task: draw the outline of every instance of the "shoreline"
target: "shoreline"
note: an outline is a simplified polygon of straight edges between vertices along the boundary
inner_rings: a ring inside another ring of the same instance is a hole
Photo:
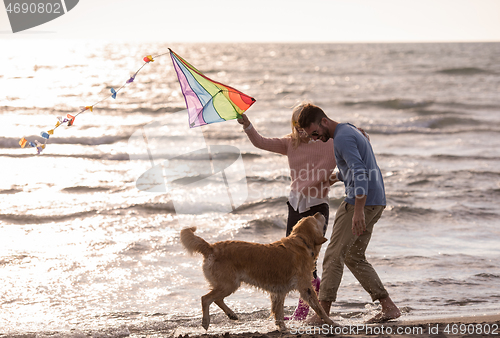
[[[496,314],[473,315],[459,316],[456,315],[448,317],[439,317],[429,316],[429,318],[420,317],[419,319],[399,320],[394,322],[408,324],[412,324],[425,322],[428,323],[456,323],[460,322],[467,323],[480,323],[484,322],[495,323],[500,323],[500,312]],[[498,334],[500,337],[500,332]]]
[[[474,315],[467,316],[442,318],[438,317],[390,321],[386,323],[376,324],[356,324],[334,327],[330,327],[326,324],[320,327],[309,326],[305,323],[295,322],[287,323],[287,332],[272,331],[265,333],[260,332],[222,333],[210,333],[210,328],[207,333],[203,334],[196,333],[192,334],[187,333],[172,336],[176,338],[204,338],[208,337],[241,338],[291,338],[298,337],[302,338],[351,337],[366,337],[381,336],[391,338],[406,336],[429,338],[434,337],[500,337],[500,312],[496,314]]]

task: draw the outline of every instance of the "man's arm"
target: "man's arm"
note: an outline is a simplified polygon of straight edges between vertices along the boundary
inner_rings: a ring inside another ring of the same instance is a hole
[[[342,156],[348,166],[349,174],[352,175],[354,182],[355,206],[352,222],[352,233],[357,236],[360,236],[366,229],[364,209],[366,202],[368,191],[368,172],[365,164],[362,159],[354,136],[348,136],[342,140]]]

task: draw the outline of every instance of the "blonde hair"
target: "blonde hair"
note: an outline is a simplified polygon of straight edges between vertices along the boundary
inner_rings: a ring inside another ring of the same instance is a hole
[[[300,145],[302,141],[299,133],[296,128],[300,128],[298,121],[299,117],[300,114],[305,107],[308,106],[312,105],[312,103],[308,101],[302,101],[293,107],[292,111],[291,124],[291,129],[292,129],[291,133],[286,136],[290,137],[292,140],[292,145],[295,150],[299,145]]]

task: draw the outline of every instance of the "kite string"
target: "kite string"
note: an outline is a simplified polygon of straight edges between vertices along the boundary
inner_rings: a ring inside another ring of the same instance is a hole
[[[145,62],[125,83],[116,90],[111,88],[112,95],[106,97],[89,106],[80,107],[80,111],[73,116],[69,114],[66,116],[70,119],[64,118],[59,118],[59,120],[55,127],[48,132],[42,131],[41,136],[45,139],[43,144],[36,140],[35,139],[35,143],[27,141],[24,136],[19,142],[20,145],[23,149],[27,143],[32,147],[36,147],[39,155],[43,149],[45,149],[47,143],[50,135],[52,135],[56,129],[62,125],[67,122],[67,126],[71,126],[78,115],[90,109],[92,112],[94,107],[104,101],[110,97],[116,98],[116,94],[124,88],[128,84],[133,82],[138,74],[148,63],[152,62],[156,58],[163,56],[170,53],[170,52],[153,56],[149,55],[143,58]]]
[[[152,57],[155,58],[160,57],[171,53],[170,50],[169,52],[161,54],[154,56]]]
[[[133,82],[133,79],[131,82],[130,80],[135,78],[140,71],[150,62],[148,61],[147,61],[132,75],[130,79],[126,81],[123,85],[116,90],[115,91],[116,94],[128,84]],[[93,104],[91,107],[93,107],[106,100],[110,97],[113,97],[113,95],[110,95]],[[77,116],[86,110],[88,109],[86,109],[79,112],[75,115],[75,117]]]

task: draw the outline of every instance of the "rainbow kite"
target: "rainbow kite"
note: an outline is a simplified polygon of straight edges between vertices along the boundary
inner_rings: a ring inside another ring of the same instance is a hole
[[[189,126],[194,127],[238,118],[244,112],[255,102],[255,99],[231,87],[212,80],[204,75],[173,51],[169,49],[173,64],[185,99],[189,117]]]
[[[111,88],[109,97],[116,99],[118,92],[126,86],[134,81],[141,69],[147,64],[154,61],[155,57],[156,58],[170,53],[186,104],[188,111],[190,128],[212,123],[224,121],[237,118],[251,106],[255,101],[255,99],[233,88],[210,79],[204,75],[174,52],[169,47],[169,53],[161,54],[154,57],[150,55],[143,58],[145,63],[118,89]],[[23,149],[26,145],[37,148],[38,154],[44,149],[50,136],[54,134],[54,130],[63,125],[68,126],[73,125],[76,117],[83,112],[88,110],[93,111],[94,106],[107,99],[105,98],[92,105],[80,107],[80,111],[76,115],[67,114],[67,118],[59,117],[55,127],[50,130],[39,133],[45,141],[41,144],[37,139],[32,142],[23,137],[18,143]]]

